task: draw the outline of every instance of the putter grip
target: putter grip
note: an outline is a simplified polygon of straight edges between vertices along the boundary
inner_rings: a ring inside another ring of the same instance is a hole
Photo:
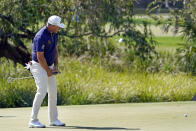
[[[61,73],[59,72],[54,72],[51,74],[55,75]]]

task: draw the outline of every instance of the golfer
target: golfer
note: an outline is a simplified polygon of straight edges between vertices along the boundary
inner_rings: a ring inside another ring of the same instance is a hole
[[[44,98],[45,98],[47,91],[48,93],[48,105],[49,121],[49,125],[52,126],[65,126],[65,123],[63,123],[59,120],[58,119],[57,106],[56,108],[57,102],[57,92],[56,77],[53,73],[59,72],[58,71],[58,53],[57,46],[58,36],[57,32],[61,29],[59,28],[64,28],[65,24],[61,23],[61,18],[58,16],[54,15],[48,18],[48,20],[47,25],[40,29],[35,36],[33,41],[32,58],[32,63],[30,67],[31,73],[32,73],[36,83],[37,91],[33,102],[31,118],[29,123],[29,127],[32,128],[44,128],[45,126],[46,125],[40,123],[38,119],[38,113]]]

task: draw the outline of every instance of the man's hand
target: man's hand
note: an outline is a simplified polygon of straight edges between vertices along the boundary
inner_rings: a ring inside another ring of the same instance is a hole
[[[47,73],[48,77],[52,76],[53,75],[53,71],[50,69],[46,71],[48,72]]]
[[[46,71],[48,76],[49,77],[53,75],[52,71],[48,66],[46,60],[44,56],[44,52],[37,52],[37,57],[40,64]]]
[[[58,67],[58,65],[55,65],[53,68],[53,72],[59,72]]]

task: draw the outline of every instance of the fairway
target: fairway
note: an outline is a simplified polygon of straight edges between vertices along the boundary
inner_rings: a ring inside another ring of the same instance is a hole
[[[50,131],[58,131],[62,130],[73,131],[97,131],[95,130],[108,131],[112,130],[119,131],[131,130],[140,131],[196,131],[196,102],[171,102],[169,103],[149,103],[127,104],[116,104],[94,105],[85,105],[63,106],[58,106],[60,120],[66,122],[67,126],[65,127],[48,127],[47,107],[42,107],[39,114],[39,118],[42,123],[46,124],[47,127],[44,129],[36,129],[28,128],[28,122],[31,111],[31,108],[12,108],[0,109],[0,127],[1,131],[45,131],[43,130]],[[188,113],[188,117],[184,117],[184,113]]]
[[[183,45],[187,42],[183,39],[181,38],[183,37],[174,37],[170,36],[168,37],[154,37],[154,40],[158,42],[156,46],[156,50],[159,51],[164,51],[175,52],[177,48],[183,47]]]

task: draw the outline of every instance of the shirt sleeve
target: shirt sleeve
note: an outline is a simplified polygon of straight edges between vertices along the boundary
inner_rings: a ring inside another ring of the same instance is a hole
[[[36,36],[35,43],[36,47],[36,51],[39,52],[44,52],[45,44],[45,42],[43,36]]]

